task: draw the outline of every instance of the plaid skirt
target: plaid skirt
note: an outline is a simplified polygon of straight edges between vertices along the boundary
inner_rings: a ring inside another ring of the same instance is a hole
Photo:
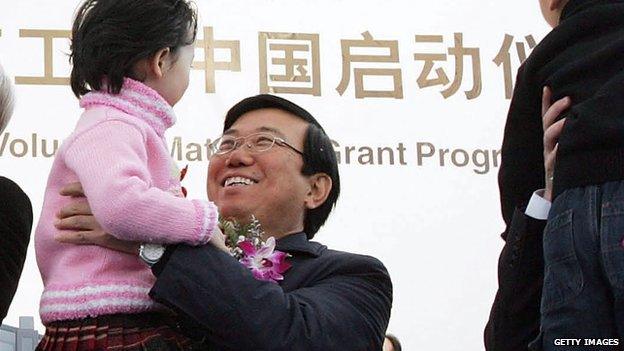
[[[124,314],[108,315],[85,319],[53,322],[46,326],[46,333],[35,350],[40,351],[83,351],[87,350],[102,351],[175,351],[190,350],[194,348],[194,342],[176,330],[173,321],[161,313],[142,313],[140,314]]]

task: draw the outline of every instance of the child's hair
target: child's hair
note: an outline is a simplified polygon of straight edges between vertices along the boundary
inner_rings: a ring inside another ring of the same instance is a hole
[[[118,94],[122,86],[124,77],[142,80],[142,78],[134,76],[133,68],[138,61],[151,57],[163,48],[170,48],[172,54],[176,54],[177,48],[194,43],[197,31],[197,13],[193,4],[187,0],[85,0],[77,11],[72,30],[71,51],[70,59],[73,65],[70,79],[72,91],[78,98],[92,90],[100,90],[104,78],[108,92]]]

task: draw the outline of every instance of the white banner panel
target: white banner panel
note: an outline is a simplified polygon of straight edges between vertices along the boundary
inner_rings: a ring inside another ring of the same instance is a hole
[[[179,166],[189,165],[189,173],[184,182],[190,197],[204,198],[208,153],[207,144],[219,135],[226,110],[242,98],[264,92],[275,93],[299,104],[315,115],[333,139],[340,164],[343,192],[336,209],[315,239],[337,249],[372,255],[384,261],[394,282],[394,301],[389,331],[397,335],[407,350],[483,350],[482,333],[495,292],[497,259],[502,243],[496,176],[500,162],[499,149],[513,81],[520,62],[549,30],[540,15],[538,1],[398,0],[323,1],[285,0],[230,1],[198,0],[201,21],[190,87],[176,108],[178,123],[166,135]],[[41,208],[44,188],[55,147],[70,133],[81,111],[67,83],[69,72],[67,36],[78,0],[0,1],[0,60],[15,81],[18,101],[13,119],[0,138],[0,173],[18,182],[32,199],[36,221]],[[38,315],[38,302],[42,289],[31,240],[26,266],[6,324],[17,325],[19,316]]]

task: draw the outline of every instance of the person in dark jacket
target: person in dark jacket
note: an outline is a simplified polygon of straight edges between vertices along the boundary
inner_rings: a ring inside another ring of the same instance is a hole
[[[10,305],[15,294],[24,264],[33,220],[32,207],[28,197],[17,184],[7,178],[0,176],[0,308],[0,325],[6,316]],[[4,130],[12,115],[14,98],[10,80],[0,65],[0,133]]]
[[[540,308],[544,271],[544,259],[542,251],[543,232],[551,205],[552,197],[552,182],[548,177],[545,181],[545,188],[534,192],[527,204],[516,208],[509,226],[503,235],[505,245],[500,255],[498,269],[498,278],[499,286],[484,333],[485,348],[489,351],[526,351],[530,342],[538,336],[540,328]],[[569,108],[570,100],[566,97],[550,105],[551,91],[546,89],[543,97],[544,161],[545,174],[553,174],[557,149],[556,145],[566,118],[556,121],[563,111]]]
[[[7,178],[0,176],[0,287],[0,325],[6,316],[10,305],[15,294],[25,261],[33,219],[32,208],[29,198],[17,184]]]
[[[243,100],[230,109],[226,117],[222,137],[214,142],[215,155],[211,158],[208,173],[208,197],[216,203],[222,217],[246,221],[253,215],[259,220],[266,235],[277,238],[276,249],[292,255],[286,260],[292,265],[278,284],[255,279],[251,272],[222,249],[217,236],[204,247],[170,246],[152,267],[156,280],[150,296],[178,313],[180,328],[201,342],[199,349],[220,350],[381,350],[392,304],[392,284],[387,271],[381,262],[373,257],[332,250],[311,240],[327,218],[338,198],[340,186],[337,162],[331,141],[321,126],[310,113],[290,101],[271,95],[257,95]],[[83,201],[64,209],[59,227],[64,230],[58,239],[66,242],[102,245],[120,249],[124,244],[104,234],[90,214],[87,203]],[[69,195],[80,195],[79,187],[71,192],[72,184],[64,192]],[[82,232],[65,231],[80,228]],[[133,245],[129,244],[127,251],[131,253]]]
[[[511,271],[516,273],[514,284],[521,288],[509,294],[506,301],[495,303],[495,307],[518,311],[506,317],[526,322],[519,329],[497,332],[521,338],[540,332],[532,346],[536,349],[550,350],[562,346],[558,339],[571,338],[611,340],[623,337],[624,318],[619,312],[624,289],[622,275],[624,264],[624,250],[621,245],[623,224],[619,212],[619,200],[624,194],[620,189],[624,173],[624,110],[622,105],[624,91],[624,0],[540,0],[547,22],[556,27],[535,49],[520,69],[505,129],[499,178],[502,211],[506,224],[507,249],[516,248],[508,257],[520,256],[533,260],[506,272],[499,270],[500,285],[512,278]],[[510,241],[516,208],[526,203],[534,190],[545,187],[545,180],[553,182],[553,207],[548,213],[548,222],[540,251],[540,225],[529,231],[537,234],[532,250],[526,252]],[[541,93],[545,85],[553,90],[552,102],[568,95],[572,103],[568,111],[560,116],[566,120],[558,140],[554,173],[544,174],[543,131],[540,116]],[[486,338],[497,330],[490,328],[486,332]],[[503,263],[505,249],[498,264]],[[535,312],[540,306],[538,320]],[[539,272],[543,263],[543,277]]]

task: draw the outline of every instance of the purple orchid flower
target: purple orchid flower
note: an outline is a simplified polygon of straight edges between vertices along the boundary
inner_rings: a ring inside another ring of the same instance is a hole
[[[282,274],[291,267],[290,263],[286,262],[287,254],[283,252],[274,250],[276,243],[274,238],[270,237],[266,242],[261,244],[259,248],[255,247],[250,240],[244,240],[238,243],[238,247],[243,251],[244,255],[240,260],[240,263],[251,270],[254,277],[259,280],[276,283],[284,278]]]

